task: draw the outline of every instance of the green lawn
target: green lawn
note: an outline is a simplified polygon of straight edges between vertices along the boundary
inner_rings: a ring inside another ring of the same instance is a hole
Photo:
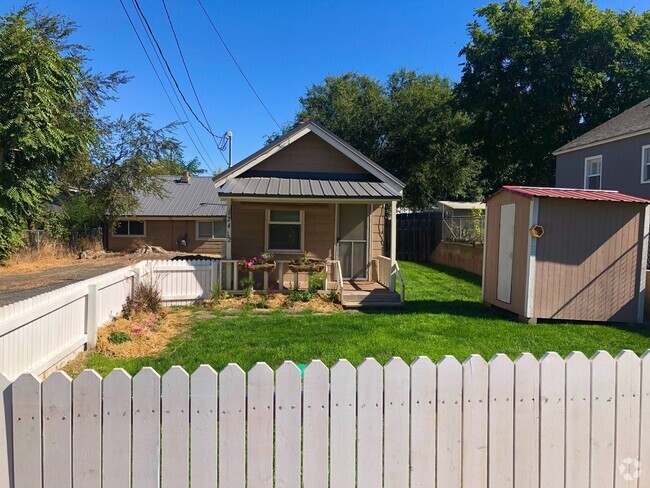
[[[480,279],[470,274],[434,265],[405,262],[401,264],[407,286],[407,302],[403,313],[336,313],[331,315],[248,312],[231,315],[216,312],[213,318],[194,320],[186,336],[175,339],[160,356],[130,360],[117,360],[95,355],[88,356],[87,366],[104,374],[116,367],[123,367],[132,374],[147,365],[163,372],[173,365],[180,365],[190,372],[205,362],[220,370],[229,362],[235,362],[248,370],[255,362],[264,361],[276,368],[284,359],[306,364],[311,359],[320,359],[330,366],[341,357],[357,365],[366,357],[374,357],[383,363],[393,356],[400,356],[409,362],[421,354],[438,361],[445,354],[455,355],[461,361],[474,352],[488,359],[496,353],[505,353],[514,358],[522,352],[530,352],[539,357],[547,351],[556,351],[564,356],[575,349],[591,356],[597,349],[605,349],[616,355],[621,349],[633,349],[639,354],[650,347],[650,328],[598,325],[556,324],[525,325],[512,320],[510,316],[485,308],[480,301]]]

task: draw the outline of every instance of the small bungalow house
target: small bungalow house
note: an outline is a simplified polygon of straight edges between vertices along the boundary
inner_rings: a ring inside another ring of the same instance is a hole
[[[215,252],[226,262],[257,256],[264,252],[273,252],[279,265],[267,279],[281,287],[290,286],[293,280],[282,263],[308,254],[310,258],[336,262],[329,268],[330,280],[344,281],[350,297],[374,290],[377,284],[386,285],[391,291],[395,290],[397,273],[395,245],[391,246],[389,257],[383,256],[386,206],[390,206],[393,216],[405,185],[401,181],[330,132],[314,122],[307,121],[212,179],[210,190],[202,178],[190,178],[188,182],[169,178],[170,198],[153,202],[148,197],[141,200],[141,208],[133,218],[121,220],[109,240],[109,248],[116,249],[116,243],[139,238],[168,249],[182,249],[193,252]],[[391,219],[391,230],[395,244],[396,220]]]

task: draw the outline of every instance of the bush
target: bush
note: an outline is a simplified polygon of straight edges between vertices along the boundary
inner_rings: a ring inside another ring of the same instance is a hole
[[[289,300],[292,302],[308,302],[313,299],[315,294],[308,290],[301,290],[297,288],[293,288],[289,294]]]
[[[122,314],[124,318],[129,319],[133,314],[144,313],[158,313],[162,307],[161,295],[155,284],[150,282],[140,282],[135,288],[134,292],[127,299],[122,310]]]
[[[321,272],[323,273],[310,274],[308,278],[308,289],[311,294],[316,294],[320,290],[324,288],[324,284],[325,282],[326,276],[325,272]]]
[[[225,299],[226,294],[222,289],[220,281],[215,281],[212,285],[210,291],[210,300],[211,300],[216,303],[220,302],[224,297]]]
[[[127,333],[122,331],[113,331],[109,334],[108,339],[108,341],[113,344],[122,344],[122,343],[131,341],[131,339]]]
[[[247,277],[240,279],[240,286],[242,290],[242,294],[245,298],[249,298],[251,296],[253,289],[254,285],[254,281]]]

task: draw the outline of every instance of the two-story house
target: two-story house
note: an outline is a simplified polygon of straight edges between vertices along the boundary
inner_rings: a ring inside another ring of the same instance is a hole
[[[556,187],[613,190],[640,197],[650,199],[650,97],[608,121],[559,148],[553,154],[556,158]]]

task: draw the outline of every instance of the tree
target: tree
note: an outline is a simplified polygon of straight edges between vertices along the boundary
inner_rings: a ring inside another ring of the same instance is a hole
[[[75,24],[60,16],[44,14],[36,10],[34,6],[27,6],[0,18],[0,230],[0,260],[5,258],[20,244],[20,233],[25,226],[32,227],[35,217],[42,211],[44,204],[56,194],[61,175],[73,173],[78,162],[85,159],[97,134],[94,114],[111,96],[112,91],[127,79],[121,71],[108,75],[94,74],[84,67],[87,61],[84,47],[69,43],[69,38],[76,28]]]
[[[185,161],[183,147],[176,141],[170,141],[161,148],[163,150],[163,154],[158,163],[160,167],[161,175],[179,175],[184,171],[188,171],[193,176],[198,176],[206,173],[205,169],[201,168],[200,163],[197,157],[195,157],[189,161]]]
[[[470,42],[460,51],[465,58],[462,78],[456,89],[460,105],[471,117],[470,138],[480,142],[479,153],[486,162],[483,173],[490,191],[506,183],[550,185],[554,183],[554,159],[550,153],[567,142],[600,124],[650,95],[650,11],[638,14],[633,11],[618,13],[608,10],[600,10],[590,0],[531,0],[525,5],[513,0],[502,3],[492,3],[476,11],[479,19],[469,25]]]
[[[321,124],[404,181],[406,185],[404,204],[415,209],[427,208],[438,199],[461,196],[474,197],[479,191],[476,183],[480,162],[472,153],[472,146],[462,141],[462,134],[468,123],[468,117],[456,109],[451,83],[447,78],[401,69],[391,75],[385,85],[365,75],[350,73],[339,76],[328,76],[323,83],[312,86],[300,100],[301,108],[294,123],[310,118]]]

